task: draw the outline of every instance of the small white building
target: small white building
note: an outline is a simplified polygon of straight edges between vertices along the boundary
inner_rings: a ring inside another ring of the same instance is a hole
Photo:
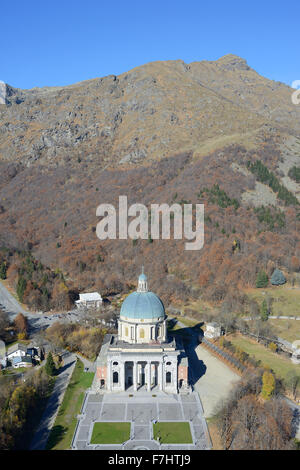
[[[296,349],[293,353],[291,357],[291,361],[295,364],[300,364],[300,349]]]
[[[216,338],[221,336],[221,327],[215,322],[211,322],[206,325],[206,331],[204,332],[204,336],[208,338]]]
[[[85,293],[79,294],[79,300],[75,301],[76,306],[80,309],[87,308],[95,308],[97,309],[101,307],[102,303],[102,298],[100,294],[96,292],[92,292],[94,293]]]
[[[8,348],[7,353],[7,358],[8,360],[12,360],[15,357],[23,357],[27,355],[27,346],[23,344],[19,343],[15,343],[15,344]]]

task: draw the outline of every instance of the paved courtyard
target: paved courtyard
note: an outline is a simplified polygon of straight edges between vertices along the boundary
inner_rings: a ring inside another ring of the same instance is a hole
[[[201,403],[196,392],[185,395],[174,395],[158,392],[154,396],[148,392],[136,392],[131,395],[125,392],[115,394],[111,393],[97,394],[90,391],[86,394],[85,400],[73,440],[73,448],[80,450],[105,449],[127,450],[138,449],[168,450],[172,449],[181,450],[210,449],[211,445]],[[193,444],[161,444],[153,438],[153,423],[155,421],[190,421]],[[131,431],[130,440],[122,444],[102,445],[89,444],[95,422],[131,422]]]
[[[198,361],[197,371],[203,369],[203,372],[198,375],[200,376],[196,382],[195,380],[194,388],[199,394],[204,410],[204,416],[207,418],[213,416],[218,410],[218,408],[228,396],[234,385],[236,383],[240,380],[240,376],[234,372],[225,364],[206,350],[203,346],[199,345],[195,351]],[[194,372],[195,368],[191,370]]]

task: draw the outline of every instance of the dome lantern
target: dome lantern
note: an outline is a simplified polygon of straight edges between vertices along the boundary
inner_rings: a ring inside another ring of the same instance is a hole
[[[137,292],[147,292],[148,290],[147,280],[147,276],[144,273],[144,268],[142,265],[142,272],[139,277],[138,280],[138,287]]]

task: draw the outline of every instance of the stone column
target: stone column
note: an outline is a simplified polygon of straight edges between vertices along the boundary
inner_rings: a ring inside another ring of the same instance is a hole
[[[147,384],[147,391],[151,391],[151,361],[147,363],[147,368],[148,368],[147,372],[148,377]]]
[[[174,386],[177,394],[178,392],[178,365],[177,360],[175,364],[174,362],[174,378],[175,376],[174,382]]]
[[[138,362],[134,361],[133,368],[133,383],[134,391],[137,391],[137,363]]]
[[[163,365],[161,360],[158,365],[158,384],[159,390],[163,391],[163,386],[162,371]]]
[[[120,368],[120,379],[119,377],[120,383],[120,387],[123,392],[125,389],[125,362],[122,362]]]
[[[108,361],[107,364],[107,390],[111,391],[111,361]]]

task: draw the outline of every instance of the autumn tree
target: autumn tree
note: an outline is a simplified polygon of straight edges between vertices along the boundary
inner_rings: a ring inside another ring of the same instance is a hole
[[[20,313],[15,317],[14,322],[15,329],[16,331],[19,339],[26,339],[27,335],[28,323],[27,318],[21,313]]]
[[[267,370],[263,373],[262,380],[262,389],[261,393],[262,397],[266,400],[269,400],[273,395],[275,391],[275,387],[276,383],[274,375],[269,371]]]

